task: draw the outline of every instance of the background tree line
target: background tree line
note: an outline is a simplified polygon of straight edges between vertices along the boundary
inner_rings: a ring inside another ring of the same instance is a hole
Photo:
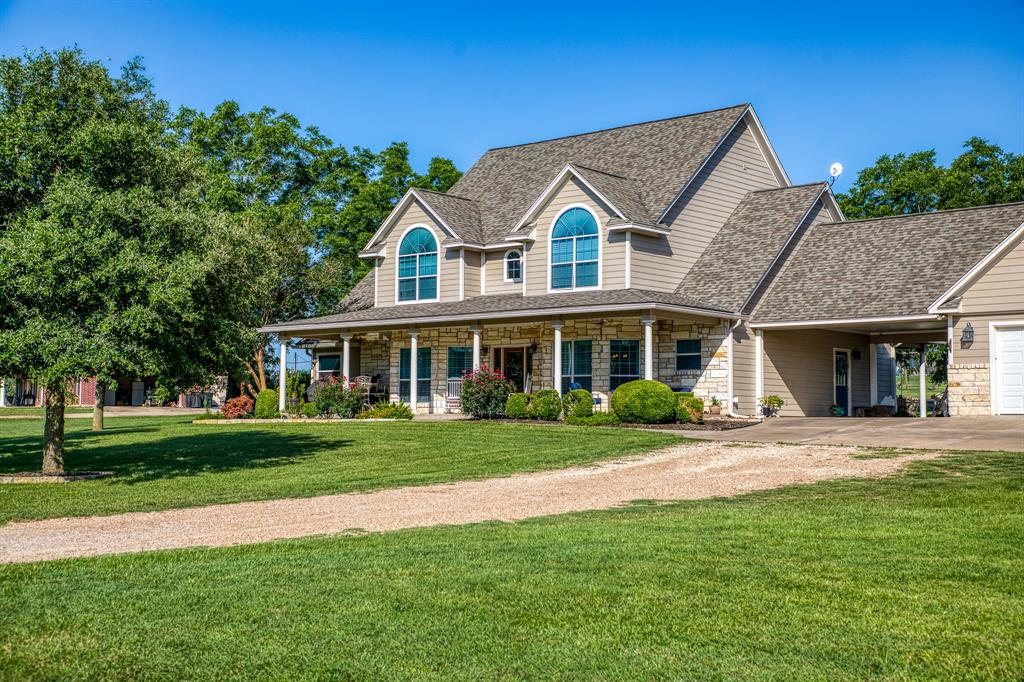
[[[450,160],[435,157],[422,175],[411,168],[408,145],[397,141],[380,151],[337,145],[315,127],[302,125],[294,116],[267,108],[247,113],[228,100],[207,114],[186,108],[175,111],[156,95],[139,59],[125,64],[117,76],[75,48],[0,58],[0,376],[26,375],[46,389],[43,470],[63,471],[63,415],[69,387],[75,377],[155,376],[170,393],[211,382],[217,375],[232,374],[254,393],[267,386],[263,358],[267,340],[254,329],[268,322],[329,311],[366,271],[356,254],[408,187],[419,186],[444,191],[461,176]]]

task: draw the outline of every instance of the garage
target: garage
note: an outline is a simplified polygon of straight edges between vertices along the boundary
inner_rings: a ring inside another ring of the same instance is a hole
[[[1024,324],[1009,326],[993,325],[992,363],[993,371],[993,407],[996,414],[1024,414]]]

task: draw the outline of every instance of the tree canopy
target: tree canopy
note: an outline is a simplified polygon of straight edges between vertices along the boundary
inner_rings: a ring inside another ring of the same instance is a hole
[[[935,150],[881,155],[874,165],[862,169],[848,192],[836,195],[846,217],[851,219],[868,218],[1005,203],[1024,200],[1024,156],[1005,151],[999,146],[979,137],[972,137],[964,143],[964,151],[946,167],[937,164]]]

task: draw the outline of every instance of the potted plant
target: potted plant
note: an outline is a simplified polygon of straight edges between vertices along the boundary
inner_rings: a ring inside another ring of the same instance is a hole
[[[708,408],[709,414],[714,415],[721,415],[721,403],[720,399],[716,396],[712,396],[710,405]]]
[[[762,414],[766,417],[776,416],[778,412],[785,403],[783,399],[776,395],[769,395],[761,398],[758,402],[762,409]]]

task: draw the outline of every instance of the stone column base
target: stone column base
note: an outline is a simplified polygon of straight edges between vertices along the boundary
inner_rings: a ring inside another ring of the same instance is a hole
[[[991,414],[991,393],[989,363],[975,363],[973,364],[952,364],[948,369],[948,392],[949,410],[951,416],[974,416]]]

